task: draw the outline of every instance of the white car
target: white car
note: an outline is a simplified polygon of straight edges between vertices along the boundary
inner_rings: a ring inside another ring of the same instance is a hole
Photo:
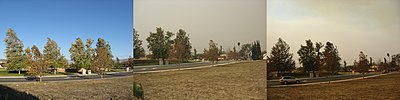
[[[283,84],[293,83],[297,83],[297,84],[301,83],[301,80],[291,76],[284,76],[280,79],[280,83]]]

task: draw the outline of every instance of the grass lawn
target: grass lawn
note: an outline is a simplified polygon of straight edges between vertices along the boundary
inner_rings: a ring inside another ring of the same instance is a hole
[[[22,76],[26,75],[23,73],[20,74],[16,73],[7,73],[9,72],[5,69],[0,69],[0,76]]]
[[[4,86],[45,100],[50,99],[69,99],[76,100],[85,99],[103,100],[112,98],[116,100],[125,100],[131,98],[133,98],[132,87],[133,80],[140,82],[143,86],[145,92],[144,94],[146,99],[154,100],[185,99],[226,99],[230,100],[235,99],[265,99],[266,95],[266,82],[265,78],[266,74],[265,61],[260,61],[256,62],[251,62],[228,65],[224,66],[190,70],[176,71],[141,74],[135,74],[134,78],[130,77],[112,79],[108,79],[84,81],[54,82],[31,83],[11,84],[2,85]],[[6,94],[0,94],[0,96]]]
[[[344,82],[338,83],[324,84],[305,86],[294,87],[274,88],[268,88],[268,99],[274,100],[277,99],[296,100],[301,99],[299,100],[305,99],[310,100],[319,99],[317,100],[329,99],[329,100],[333,99],[338,100],[336,99],[347,100],[352,99],[369,100],[400,100],[400,73],[393,73],[393,74],[371,78],[359,80]]]

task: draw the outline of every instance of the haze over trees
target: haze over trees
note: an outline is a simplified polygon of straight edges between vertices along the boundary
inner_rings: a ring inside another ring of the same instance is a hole
[[[330,42],[327,42],[325,46],[325,48],[323,52],[324,57],[323,59],[323,63],[322,70],[324,70],[330,72],[331,75],[335,74],[341,69],[340,64],[341,58],[339,57],[339,53],[336,46],[332,45],[334,44]]]
[[[20,74],[20,70],[26,68],[26,63],[24,63],[25,58],[23,52],[24,52],[23,47],[24,46],[22,41],[18,38],[15,32],[10,28],[7,30],[6,37],[4,40],[6,43],[6,62],[7,70],[18,70],[19,75]]]
[[[298,50],[299,57],[299,61],[302,65],[304,69],[305,72],[312,72],[314,77],[316,76],[316,71],[318,71],[318,70],[321,65],[322,57],[322,52],[321,54],[320,50],[323,46],[322,43],[318,42],[314,48],[312,41],[309,39],[310,40],[306,40],[306,44],[304,47],[302,44],[300,50]]]
[[[285,41],[280,38],[279,38],[277,43],[272,47],[271,53],[268,58],[267,61],[267,70],[270,71],[276,71],[279,73],[281,73],[291,71],[295,69],[295,61],[291,58],[293,58],[293,54],[291,53],[289,53],[290,47]]]
[[[261,47],[258,39],[257,41],[255,41],[252,45],[251,51],[252,53],[252,59],[254,60],[258,60],[262,59],[262,54]]]
[[[204,59],[205,58],[213,63],[217,63],[215,62],[218,61],[219,53],[218,54],[219,50],[216,43],[212,40],[210,40],[209,45],[208,51],[207,49],[204,49],[204,57],[205,55]]]
[[[239,52],[239,57],[243,59],[250,59],[251,58],[252,50],[252,45],[250,44],[244,44],[240,46],[242,47],[241,50]]]
[[[370,67],[368,63],[367,55],[365,55],[361,50],[359,56],[359,61],[357,62],[355,62],[355,68],[356,66],[355,70],[359,72],[364,74],[364,73],[368,72],[368,70]]]

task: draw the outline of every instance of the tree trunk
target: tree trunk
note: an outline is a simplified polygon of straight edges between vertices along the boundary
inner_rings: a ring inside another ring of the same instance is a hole
[[[18,74],[21,74],[21,72],[19,68],[18,70]]]

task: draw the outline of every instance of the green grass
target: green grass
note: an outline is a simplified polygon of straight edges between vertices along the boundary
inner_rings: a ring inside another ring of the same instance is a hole
[[[7,73],[9,72],[5,69],[0,69],[0,76],[22,76],[26,75],[23,73],[20,74],[16,73]]]

